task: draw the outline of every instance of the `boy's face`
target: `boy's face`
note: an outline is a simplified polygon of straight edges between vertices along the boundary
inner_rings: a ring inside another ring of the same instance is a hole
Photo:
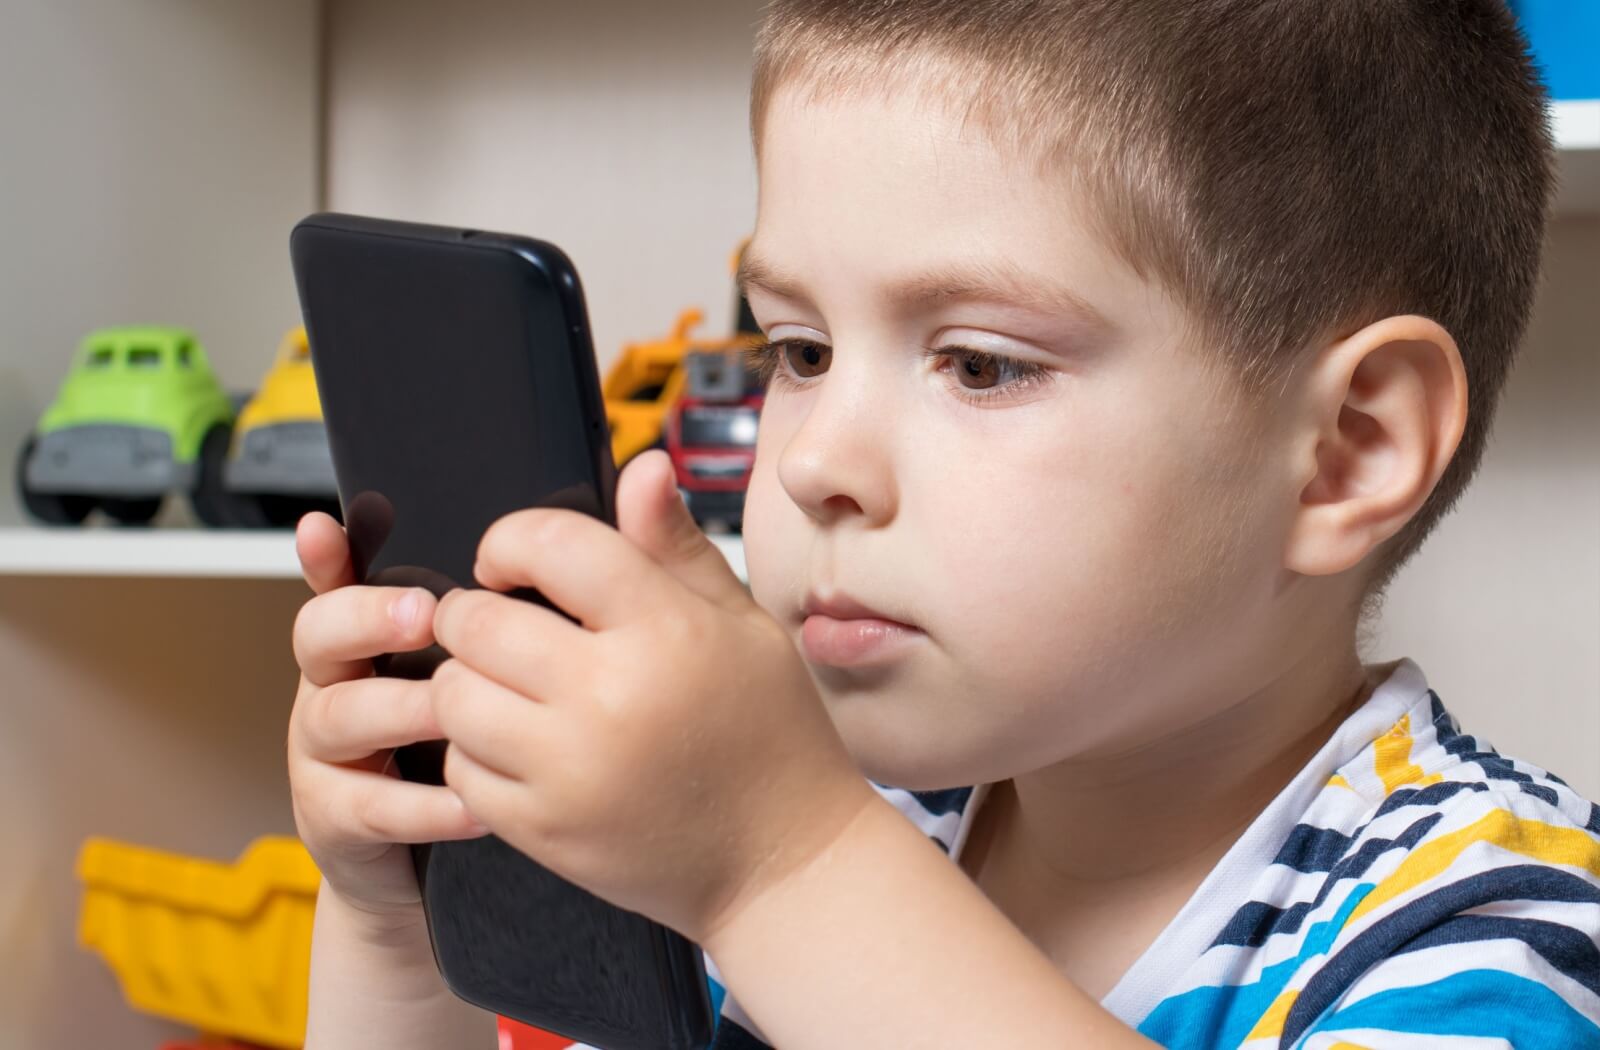
[[[1216,712],[1277,672],[1260,653],[1283,617],[1281,548],[1295,502],[1267,455],[1275,422],[1234,395],[1230,376],[1185,344],[1185,313],[1089,233],[1067,179],[1042,176],[913,91],[808,104],[790,89],[773,98],[761,146],[759,218],[750,250],[749,303],[769,339],[810,341],[783,354],[766,402],[745,515],[746,556],[754,596],[792,632],[848,745],[867,776],[909,788],[931,788],[1001,779],[1077,756],[1132,749]],[[806,627],[808,599],[843,596],[909,626],[848,660],[826,644],[851,630],[823,618]],[[927,353],[959,346],[999,358]]]

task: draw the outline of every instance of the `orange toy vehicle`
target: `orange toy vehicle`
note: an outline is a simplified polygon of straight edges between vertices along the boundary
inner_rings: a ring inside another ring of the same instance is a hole
[[[660,340],[626,344],[604,378],[602,390],[612,437],[613,458],[619,467],[641,451],[663,444],[663,430],[669,413],[682,395],[686,381],[685,360],[690,353],[720,353],[742,349],[753,342],[748,334],[720,339],[693,338],[691,333],[703,320],[702,311],[690,308],[681,313],[670,336]]]

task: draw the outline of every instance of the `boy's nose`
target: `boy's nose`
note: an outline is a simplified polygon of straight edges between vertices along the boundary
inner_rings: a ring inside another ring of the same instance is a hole
[[[869,384],[851,382],[836,368],[828,374],[796,430],[789,437],[780,454],[777,469],[780,482],[797,505],[818,523],[833,524],[858,516],[864,525],[875,527],[889,523],[898,509],[889,430],[893,410],[879,398],[872,397]]]

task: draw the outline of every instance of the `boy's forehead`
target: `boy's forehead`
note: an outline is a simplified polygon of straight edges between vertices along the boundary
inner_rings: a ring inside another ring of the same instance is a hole
[[[1083,217],[1088,207],[1072,179],[1041,170],[1026,157],[1003,146],[959,110],[915,88],[825,94],[785,88],[772,96],[760,147],[757,227],[738,274],[741,287],[756,287],[793,299],[804,299],[821,272],[848,269],[895,305],[966,299],[999,302],[1076,321],[1087,329],[1110,330],[1114,305],[1144,285]]]
[[[1092,158],[1098,153],[1095,129],[1067,132],[1077,121],[1063,114],[1057,137],[1019,135],[991,115],[1000,105],[994,98],[982,98],[974,85],[952,84],[953,71],[934,64],[864,82],[850,81],[821,87],[800,76],[771,92],[757,125],[758,220],[796,218],[812,224],[845,220],[838,206],[845,201],[888,219],[918,207],[938,215],[939,225],[978,221],[992,225],[994,234],[1015,237],[1004,225],[1013,221],[1029,230],[1070,228],[1075,240],[1099,242],[1119,255],[1120,230],[1101,200],[1100,183]]]
[[[758,228],[803,224],[810,229],[856,229],[866,219],[883,228],[900,224],[902,237],[924,232],[931,216],[951,232],[978,222],[1003,235],[1016,236],[1004,226],[1024,216],[1054,225],[1071,218],[1070,191],[1060,185],[1048,185],[949,112],[912,92],[851,93],[815,99],[790,90],[774,98],[758,156]]]

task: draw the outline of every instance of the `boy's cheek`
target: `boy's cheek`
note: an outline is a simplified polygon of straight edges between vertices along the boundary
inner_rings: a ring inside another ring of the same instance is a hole
[[[771,460],[764,462],[758,453],[747,490],[743,526],[743,541],[748,585],[757,604],[789,628],[797,613],[807,588],[805,557],[810,545],[803,536],[804,514],[791,500],[779,481]]]

